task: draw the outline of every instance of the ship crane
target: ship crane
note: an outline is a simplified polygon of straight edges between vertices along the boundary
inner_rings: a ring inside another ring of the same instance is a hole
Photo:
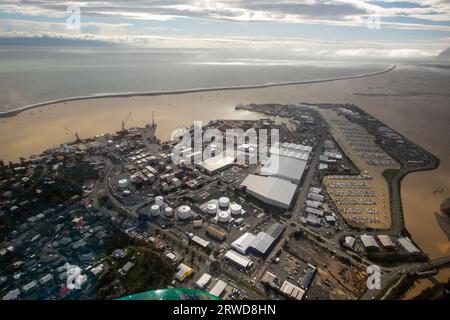
[[[125,126],[129,120],[132,114],[132,112],[129,112],[128,116],[127,117],[124,121],[120,122],[122,123],[122,130],[123,132],[126,131],[125,128]]]
[[[72,135],[74,135],[76,137],[76,141],[77,143],[81,141],[77,132],[74,133],[73,131],[66,127],[65,130]]]

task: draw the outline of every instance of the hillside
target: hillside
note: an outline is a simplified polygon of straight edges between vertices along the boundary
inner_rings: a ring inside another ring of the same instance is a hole
[[[443,51],[439,54],[437,58],[442,61],[449,61],[450,63],[450,48],[447,48],[447,49]]]

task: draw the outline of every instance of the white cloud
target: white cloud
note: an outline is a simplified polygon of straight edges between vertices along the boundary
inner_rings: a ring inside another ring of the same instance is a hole
[[[450,21],[450,2],[443,0],[412,0],[408,1],[396,0],[384,0],[394,5],[388,8],[384,8],[373,1],[353,0],[301,0],[297,1],[287,0],[260,0],[256,1],[242,0],[223,0],[219,1],[207,0],[178,0],[166,1],[160,0],[138,1],[133,0],[129,1],[122,0],[110,1],[60,1],[30,0],[25,2],[17,0],[5,0],[0,6],[0,12],[33,15],[41,15],[49,17],[63,17],[68,4],[78,3],[82,10],[83,14],[89,17],[103,17],[101,16],[135,19],[160,20],[168,20],[177,17],[234,21],[263,21],[274,22],[322,24],[356,26],[364,26],[367,15],[375,13],[383,17],[406,17],[423,19],[427,21]],[[415,25],[414,29],[450,30],[448,26],[437,27],[427,23]],[[397,28],[409,28],[412,24],[390,23],[388,27]],[[395,4],[404,2],[415,3],[416,7],[395,6]]]
[[[288,24],[311,24],[315,25],[365,27],[367,16],[373,13],[381,15],[381,27],[403,30],[430,30],[450,32],[450,26],[431,24],[440,21],[450,21],[450,0],[383,0],[391,4],[388,9],[378,5],[380,1],[366,0],[305,0],[301,1],[285,0],[260,0],[256,1],[242,0],[174,0],[170,1],[158,0],[141,1],[137,0],[95,1],[3,0],[0,4],[0,13],[13,13],[43,17],[42,22],[29,19],[0,19],[0,36],[15,37],[49,37],[79,39],[91,38],[117,43],[131,44],[163,48],[175,47],[182,48],[241,48],[264,49],[283,48],[297,55],[377,56],[396,57],[426,57],[431,56],[448,46],[449,39],[442,36],[440,40],[418,41],[392,44],[388,41],[376,43],[356,41],[349,36],[349,41],[344,44],[338,41],[322,41],[319,36],[315,39],[287,37],[282,34],[277,38],[263,36],[246,36],[246,30],[232,36],[222,29],[222,35],[210,35],[207,25],[202,27],[202,31],[197,34],[191,33],[171,27],[166,30],[152,28],[138,20],[153,20],[164,21],[182,17],[205,23],[212,20],[246,22],[256,21],[269,22],[282,22]],[[82,20],[82,33],[67,29],[64,22],[67,6],[76,2],[81,6]],[[421,23],[411,23],[387,22],[387,18],[400,17],[424,19]],[[416,3],[415,7],[397,5],[405,2]],[[114,18],[130,23],[113,23]],[[45,17],[55,18],[57,22],[46,21]],[[109,21],[112,23],[89,22],[85,21]]]

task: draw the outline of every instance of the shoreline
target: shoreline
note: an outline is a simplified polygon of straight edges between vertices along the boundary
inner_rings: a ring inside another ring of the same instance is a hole
[[[319,83],[361,78],[364,78],[387,73],[395,69],[397,65],[393,64],[385,69],[378,71],[369,73],[350,76],[331,78],[312,80],[308,80],[274,83],[270,83],[258,85],[249,85],[226,87],[196,88],[197,89],[186,89],[167,91],[132,92],[114,93],[102,93],[85,96],[71,97],[46,101],[34,104],[27,105],[10,110],[0,112],[0,118],[13,117],[24,111],[28,110],[53,104],[62,103],[73,101],[84,100],[108,98],[115,98],[122,97],[126,98],[144,96],[156,96],[175,95],[206,92],[217,91],[244,90],[259,89],[274,87]]]

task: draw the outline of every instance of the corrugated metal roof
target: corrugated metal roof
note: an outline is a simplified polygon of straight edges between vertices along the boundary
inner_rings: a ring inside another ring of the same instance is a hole
[[[360,238],[365,248],[367,248],[374,247],[379,248],[379,247],[373,236],[363,234],[363,235],[360,236]]]
[[[248,249],[256,238],[254,234],[249,233],[245,233],[237,239],[231,244],[232,248],[239,252],[245,255]]]
[[[266,233],[270,235],[274,238],[276,239],[281,235],[285,228],[284,225],[281,224],[277,222],[276,222],[272,224],[266,229]]]
[[[251,194],[259,199],[264,202],[284,208],[288,208],[290,205],[295,193],[297,186],[289,181],[280,178],[274,177],[268,177],[253,175],[248,175],[241,185],[247,188],[247,192]]]
[[[260,174],[266,176],[274,176],[282,178],[287,179],[295,183],[299,183],[305,171],[307,165],[306,161],[298,159],[285,156],[271,156],[268,161],[260,170]]]
[[[226,287],[227,285],[224,281],[220,280],[215,284],[215,286],[208,292],[211,294],[219,297],[222,293]]]
[[[250,259],[237,252],[233,250],[228,250],[225,255],[225,257],[244,268],[247,268],[251,266],[252,262]]]
[[[256,236],[256,237],[251,246],[252,248],[262,254],[266,254],[269,249],[275,240],[272,236],[265,232],[259,232]]]
[[[410,239],[405,237],[406,238],[399,238],[398,241],[403,248],[409,253],[420,253],[420,250],[414,245]]]

